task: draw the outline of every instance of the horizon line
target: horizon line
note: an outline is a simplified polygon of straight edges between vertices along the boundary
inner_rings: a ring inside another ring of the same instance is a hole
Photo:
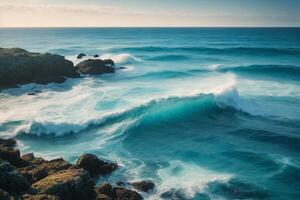
[[[50,27],[44,26],[7,26],[1,27],[0,25],[0,29],[15,28],[300,28],[300,26],[48,26]]]

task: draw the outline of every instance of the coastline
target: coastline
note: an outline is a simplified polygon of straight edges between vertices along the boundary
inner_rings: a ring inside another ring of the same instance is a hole
[[[21,154],[19,150],[15,148],[17,141],[14,139],[0,139],[0,176],[2,177],[0,181],[0,199],[17,200],[72,200],[76,199],[97,200],[128,200],[140,200],[144,198],[136,191],[143,192],[149,192],[153,190],[155,186],[151,181],[144,181],[129,183],[117,182],[117,185],[113,185],[103,182],[98,185],[94,184],[100,176],[109,176],[113,171],[118,170],[119,166],[115,163],[102,160],[92,154],[84,154],[80,156],[75,164],[71,164],[62,158],[50,160],[45,160],[39,157],[35,157],[33,153]]]

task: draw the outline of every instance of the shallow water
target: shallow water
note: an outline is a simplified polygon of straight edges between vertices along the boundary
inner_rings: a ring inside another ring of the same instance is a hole
[[[75,161],[81,153],[90,152],[121,164],[122,168],[108,177],[103,177],[99,182],[104,180],[113,183],[121,180],[128,181],[147,179],[154,181],[157,186],[153,193],[144,195],[146,199],[159,199],[160,195],[168,191],[172,199],[300,199],[300,159],[300,28],[247,28],[243,29],[209,28],[145,28],[141,29],[129,28],[77,28],[67,29],[0,29],[0,47],[20,47],[32,51],[58,53],[78,64],[76,55],[82,52],[88,54],[87,58],[97,54],[102,58],[112,58],[117,65],[127,68],[114,74],[67,80],[65,83],[43,85],[29,84],[17,88],[0,91],[0,137],[17,137],[22,152],[33,152],[37,155],[49,158],[63,157],[71,162]],[[26,93],[38,90],[42,91],[35,96],[30,96]]]

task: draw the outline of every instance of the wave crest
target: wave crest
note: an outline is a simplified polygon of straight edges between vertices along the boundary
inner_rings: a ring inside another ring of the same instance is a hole
[[[160,123],[165,120],[169,120],[188,119],[195,114],[207,117],[210,115],[220,115],[220,112],[230,112],[234,111],[247,113],[253,115],[264,115],[264,113],[255,106],[240,97],[237,89],[231,86],[230,87],[218,88],[211,93],[198,94],[190,96],[178,96],[152,100],[146,104],[138,105],[127,110],[124,110],[120,112],[112,113],[106,116],[101,116],[88,120],[86,120],[79,124],[67,123],[62,123],[64,122],[57,123],[49,121],[33,121],[19,128],[18,133],[26,133],[39,136],[46,135],[61,136],[72,133],[78,133],[92,127],[109,126],[130,119],[134,119],[134,123],[141,123],[141,125],[149,125],[157,123]]]
[[[130,54],[126,53],[121,53],[123,54],[112,55],[114,54],[104,54],[99,57],[102,59],[112,59],[115,63],[120,64],[130,64],[138,62],[141,62],[142,60]]]

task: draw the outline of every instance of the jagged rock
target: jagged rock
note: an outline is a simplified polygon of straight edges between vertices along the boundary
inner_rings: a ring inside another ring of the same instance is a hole
[[[97,187],[96,188],[95,190],[97,194],[103,194],[109,197],[113,197],[114,196],[113,192],[113,188],[110,184],[106,183],[103,184]]]
[[[118,165],[114,163],[109,163],[100,159],[95,155],[91,154],[82,154],[78,160],[77,159],[76,165],[84,169],[89,172],[91,176],[93,176],[104,175],[112,172],[118,168]]]
[[[114,200],[112,198],[107,196],[108,195],[101,194],[97,194],[96,199],[97,200]]]
[[[114,195],[114,199],[119,200],[141,200],[143,199],[141,195],[134,191],[125,189],[125,188],[116,187],[114,188],[113,189]]]
[[[18,169],[21,174],[23,175],[32,183],[36,182],[44,178],[49,175],[51,175],[59,171],[65,170],[71,167],[72,165],[66,161],[61,158],[56,159],[48,161],[41,161],[41,163],[37,163],[36,159],[37,160],[39,161],[39,160],[35,158],[30,161],[32,164],[23,168]]]
[[[21,156],[21,160],[22,159],[29,162],[33,160],[34,158],[35,160],[35,158],[33,153],[27,153],[29,154],[25,154]]]
[[[16,141],[12,139],[1,139],[0,142],[0,159],[7,161],[13,165],[19,167],[25,166],[26,165],[26,161],[25,163],[20,157],[20,154],[19,150],[14,148],[15,144],[16,146]]]
[[[96,54],[92,57],[97,58],[100,56],[97,54]]]
[[[65,79],[65,77],[80,77],[74,66],[72,62],[67,60],[62,56],[54,54],[47,53],[43,54],[37,53],[31,53],[23,49],[17,48],[0,48],[0,87],[13,87],[19,84],[34,83],[41,83],[43,84],[53,82],[63,82]]]
[[[0,161],[0,188],[12,194],[19,194],[27,190],[29,187],[30,186],[28,182],[25,177],[24,177],[16,171],[14,166],[13,166],[9,163],[4,161]]]
[[[8,193],[5,191],[1,189],[0,190],[0,199],[3,200],[14,200],[13,196],[12,196]]]
[[[149,181],[140,181],[138,182],[133,182],[131,185],[136,189],[140,191],[147,192],[148,192],[154,189],[155,185],[153,182]]]
[[[82,53],[80,53],[77,57],[77,59],[80,59],[86,56],[86,54]]]
[[[25,194],[27,195],[23,195],[23,200],[61,200],[58,196],[50,195],[43,194],[39,195],[35,195]]]
[[[33,184],[32,187],[37,190],[38,194],[44,194],[55,195],[59,197],[63,200],[72,200],[77,199],[86,200],[90,200],[95,198],[94,183],[90,177],[87,172],[82,169],[67,169],[48,176],[45,178]]]
[[[125,186],[127,184],[125,182],[121,181],[117,181],[116,184],[118,186]]]
[[[97,195],[97,199],[109,200],[139,200],[143,199],[137,192],[125,189],[126,188],[117,187],[113,187],[109,184],[102,184],[102,185],[98,187],[97,186],[95,190]]]
[[[82,62],[81,62],[75,66],[77,70],[81,73],[86,74],[98,75],[106,73],[113,73],[115,72],[114,63],[111,59],[107,59],[103,60],[99,59],[89,59]]]
[[[16,141],[15,140],[10,138],[11,139],[1,139],[0,137],[0,147],[8,147],[12,148],[15,147],[16,143]]]

